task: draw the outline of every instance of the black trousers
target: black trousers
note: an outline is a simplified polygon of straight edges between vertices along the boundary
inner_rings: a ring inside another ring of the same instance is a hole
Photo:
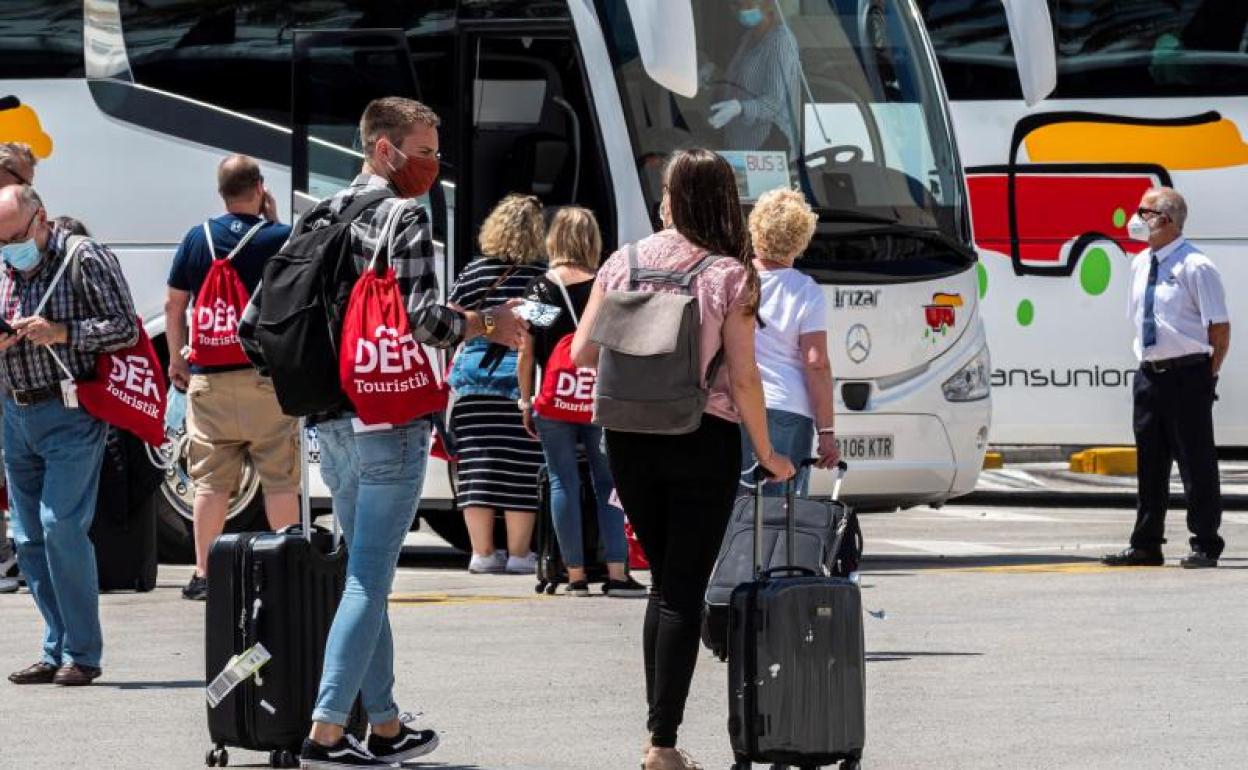
[[[705,415],[698,430],[690,434],[673,436],[606,431],[608,455],[618,494],[651,566],[652,589],[646,610],[643,641],[647,699],[649,708],[648,726],[654,747],[675,747],[698,655],[705,593],[730,517],[737,488],[741,449],[740,430],[735,423]]]
[[[1155,373],[1140,369],[1134,381],[1134,427],[1138,459],[1138,498],[1137,520],[1131,539],[1132,547],[1159,550],[1164,542],[1164,523],[1168,506],[1172,463],[1177,460],[1187,499],[1187,524],[1191,533],[1190,546],[1216,559],[1221,553],[1225,543],[1218,533],[1222,514],[1219,473],[1213,427],[1214,379],[1210,365],[1194,365]]]

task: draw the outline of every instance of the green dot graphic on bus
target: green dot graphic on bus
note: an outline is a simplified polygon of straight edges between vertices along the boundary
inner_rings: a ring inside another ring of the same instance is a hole
[[[1024,327],[1029,326],[1033,323],[1035,315],[1035,308],[1033,304],[1030,300],[1022,300],[1017,307],[1016,315],[1018,323]]]
[[[1110,256],[1106,249],[1098,246],[1088,250],[1080,261],[1079,270],[1080,284],[1085,292],[1093,297],[1103,294],[1109,286],[1112,275],[1112,265]]]

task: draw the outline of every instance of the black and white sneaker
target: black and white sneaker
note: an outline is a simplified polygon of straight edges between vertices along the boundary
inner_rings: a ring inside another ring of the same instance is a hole
[[[395,766],[390,762],[380,760],[365,748],[352,735],[345,735],[335,745],[327,747],[308,739],[304,740],[300,756],[300,770],[357,770],[363,768],[390,768]]]
[[[438,747],[439,741],[437,733],[432,730],[413,730],[406,725],[416,718],[410,714],[404,713],[399,718],[401,723],[400,732],[392,738],[385,738],[374,734],[370,735],[368,742],[368,750],[380,761],[397,764],[429,754]]]

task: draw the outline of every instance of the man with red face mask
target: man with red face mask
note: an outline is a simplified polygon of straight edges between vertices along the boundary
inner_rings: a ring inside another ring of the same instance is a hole
[[[330,631],[311,733],[301,752],[302,768],[388,767],[430,753],[439,743],[435,731],[410,729],[400,718],[394,695],[394,648],[386,606],[400,550],[418,506],[431,438],[431,420],[425,417],[396,426],[366,426],[348,412],[308,418],[317,427],[323,479],[330,488],[334,512],[342,526],[350,554],[345,592]],[[514,348],[524,327],[507,305],[480,312],[464,312],[439,304],[430,218],[426,208],[412,199],[424,195],[435,182],[438,171],[438,116],[425,105],[405,98],[387,97],[369,103],[359,125],[366,158],[361,173],[350,185],[310,211],[302,225],[310,230],[329,222],[361,196],[385,189],[393,194],[368,207],[351,222],[351,248],[358,271],[365,270],[389,216],[400,206],[389,256],[416,341],[435,348],[448,348],[477,335]],[[343,731],[358,694],[372,729],[366,746]]]

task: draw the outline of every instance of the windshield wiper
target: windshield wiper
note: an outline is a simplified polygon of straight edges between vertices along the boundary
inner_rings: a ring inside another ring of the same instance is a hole
[[[973,261],[977,258],[976,252],[967,244],[936,227],[927,227],[890,223],[890,226],[856,230],[851,234],[855,237],[884,236],[906,236],[921,240],[934,241],[960,254],[966,258]]]

